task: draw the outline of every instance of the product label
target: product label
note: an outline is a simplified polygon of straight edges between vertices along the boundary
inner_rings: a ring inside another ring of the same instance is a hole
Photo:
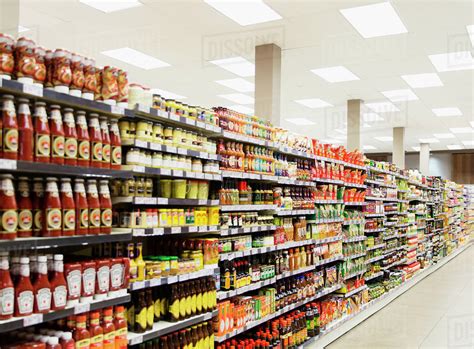
[[[105,333],[104,336],[104,345],[109,344],[114,341],[116,335],[116,331],[110,331],[112,332]],[[107,344],[106,342],[107,340]]]
[[[65,141],[65,157],[69,159],[75,159],[77,158],[78,148],[77,139],[75,138],[66,138]]]
[[[91,342],[90,348],[102,348],[103,340],[103,336],[101,333],[100,335],[92,336],[90,344]]]
[[[110,270],[111,281],[111,285],[113,289],[117,289],[121,287],[123,278],[123,265],[121,264],[113,264]]]
[[[111,155],[111,151],[110,144],[103,144],[102,149],[102,161],[106,163],[110,163]]]
[[[50,157],[51,147],[51,140],[49,135],[36,134],[35,145],[36,143],[35,152],[35,156],[38,157]]]
[[[101,215],[101,225],[104,227],[111,227],[112,225],[112,210],[109,208],[105,208],[107,209],[103,209]]]
[[[110,270],[109,266],[101,266],[97,271],[97,278],[99,290],[103,291],[107,291],[109,290],[110,280],[109,274]]]
[[[76,223],[75,209],[64,209],[62,210],[63,220],[63,231],[70,231],[75,230],[75,221]]]
[[[90,158],[90,142],[86,140],[83,140],[79,143],[78,148],[78,158],[84,160],[89,160]]]
[[[154,305],[154,310],[155,318],[160,319],[161,317],[161,303],[159,298],[155,300]]]
[[[90,345],[90,338],[89,338],[81,340],[77,341],[76,340],[75,348],[78,349],[89,349]]]
[[[64,157],[64,145],[65,141],[64,136],[57,136],[53,135],[52,140],[52,157]]]
[[[198,313],[200,313],[202,310],[202,299],[203,301],[202,293],[199,293],[196,297],[196,308]]]
[[[148,325],[153,326],[154,320],[154,305],[152,305],[148,307],[147,312],[147,321]]]
[[[0,231],[3,233],[8,233],[8,234],[16,232],[18,224],[18,215],[16,211],[17,210],[0,210],[1,221],[0,219],[1,224]]]
[[[87,208],[82,208],[84,209],[80,209],[80,228],[88,228],[89,226],[89,213]]]
[[[50,230],[57,230],[61,229],[62,217],[61,209],[57,208],[52,208],[54,209],[46,209],[46,213],[47,229]]]
[[[123,328],[118,329],[114,332],[116,332],[116,337],[121,337],[126,335],[127,333],[127,328],[125,327],[121,327]]]
[[[0,289],[0,315],[4,316],[13,314],[14,308],[14,288],[12,287],[7,287],[9,288]]]
[[[18,312],[20,315],[27,314],[31,313],[33,311],[34,297],[33,292],[29,290],[21,291],[18,295],[17,304],[18,302]]]
[[[8,129],[4,128],[3,131],[3,151],[6,152],[15,152],[15,154],[18,150],[18,130],[16,129]]]
[[[38,310],[41,311],[49,310],[51,307],[51,290],[48,288],[43,288],[39,290],[38,291],[36,295],[36,302]]]
[[[139,313],[135,315],[135,323],[139,324],[142,329],[146,329],[147,325],[147,308],[142,308]]]
[[[112,164],[120,165],[122,161],[122,151],[120,146],[114,146],[112,147],[111,158]]]
[[[34,215],[33,224],[34,222],[33,230],[37,231],[41,231],[42,230],[42,226],[43,216],[42,210],[38,209],[35,209],[34,211]]]
[[[174,320],[175,318],[175,320],[180,318],[180,314],[183,318],[185,315],[185,310],[183,311],[181,310],[185,308],[185,306],[181,307],[179,299],[178,299],[169,305],[169,312],[171,315]]]
[[[102,161],[102,143],[100,142],[92,142],[92,161]]]
[[[63,307],[66,305],[67,295],[67,290],[66,286],[62,285],[60,285],[55,288],[53,292],[53,300],[55,307]]]
[[[84,293],[88,295],[94,294],[95,284],[96,273],[95,268],[88,268],[83,271],[83,285]]]
[[[28,209],[23,209],[25,210],[20,210],[18,214],[18,230],[21,231],[29,231],[32,229],[33,223],[33,215],[32,211]]]
[[[100,227],[101,221],[101,215],[100,208],[94,208],[90,210],[89,219],[90,227],[94,228],[95,227]]]
[[[68,273],[66,278],[68,289],[69,295],[71,296],[70,298],[74,299],[79,297],[81,293],[81,272],[78,270],[74,270],[69,273]]]

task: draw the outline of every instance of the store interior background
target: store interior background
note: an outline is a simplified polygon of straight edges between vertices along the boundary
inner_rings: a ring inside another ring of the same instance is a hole
[[[362,127],[361,141],[368,158],[391,161],[392,141],[379,141],[376,137],[391,137],[393,127],[405,126],[406,168],[418,168],[420,139],[437,139],[431,144],[430,175],[438,175],[462,183],[474,183],[474,137],[473,132],[474,60],[463,69],[445,72],[437,70],[428,56],[449,52],[473,52],[474,34],[469,35],[469,26],[474,24],[472,1],[390,1],[408,32],[365,39],[343,15],[341,10],[366,5],[377,4],[383,1],[264,1],[282,18],[261,24],[241,25],[217,11],[205,1],[195,0],[180,1],[126,0],[136,5],[119,11],[105,12],[92,7],[88,0],[46,1],[31,0],[9,1],[0,2],[1,30],[20,27],[20,34],[34,39],[39,45],[52,48],[61,47],[95,58],[99,65],[113,65],[128,70],[130,80],[156,89],[186,103],[207,106],[223,106],[250,113],[254,112],[254,91],[239,92],[215,81],[241,78],[252,85],[256,82],[253,74],[238,76],[210,62],[215,60],[239,56],[254,65],[256,45],[273,43],[281,47],[281,107],[280,126],[335,144],[346,144],[346,104],[348,99],[362,99],[365,103],[389,101],[381,92],[403,89],[412,91],[418,99],[393,102],[400,112],[378,112],[379,117],[369,117]],[[144,69],[107,56],[104,52],[128,46],[168,63],[163,68]],[[344,66],[356,75],[360,80],[331,83],[314,74],[310,70],[333,66]],[[400,77],[405,74],[437,73],[444,86],[424,88],[412,88]],[[432,108],[457,107],[462,116],[437,117]],[[323,108],[310,108],[295,101],[310,98],[321,99],[331,105]],[[451,133],[449,128],[470,128],[472,132],[455,134],[453,138],[437,138],[432,135]],[[291,119],[311,120],[311,125],[296,125]],[[222,95],[239,94],[235,102]],[[458,146],[457,150],[449,150],[447,146]],[[375,114],[367,107],[364,112]]]

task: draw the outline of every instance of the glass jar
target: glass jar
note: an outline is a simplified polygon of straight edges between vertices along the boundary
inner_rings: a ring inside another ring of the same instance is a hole
[[[140,154],[138,149],[134,148],[130,148],[126,155],[126,164],[129,165],[139,165],[140,163]]]
[[[193,159],[192,162],[192,169],[190,169],[194,172],[202,173],[203,172],[203,168],[202,161],[199,159]]]
[[[168,126],[164,128],[163,133],[164,137],[163,142],[165,145],[172,145],[173,143],[173,128],[169,126]]]
[[[183,132],[181,128],[176,128],[173,130],[172,141],[173,145],[175,146],[179,146],[181,143],[182,134]]]
[[[167,169],[171,168],[172,161],[171,159],[171,155],[169,154],[165,154],[164,156],[163,154],[162,164],[162,168],[166,168]]]
[[[159,168],[163,167],[163,157],[162,153],[156,152],[153,154],[152,161],[152,167],[155,168]]]
[[[153,136],[153,142],[157,143],[158,144],[163,144],[163,127],[161,124],[157,123],[156,122],[153,126],[153,132],[152,130]]]
[[[180,169],[182,168],[178,168],[178,156],[176,155],[172,155],[171,158],[170,168],[173,169]]]

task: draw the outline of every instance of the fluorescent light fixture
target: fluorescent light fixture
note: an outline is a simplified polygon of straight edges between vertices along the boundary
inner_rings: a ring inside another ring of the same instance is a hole
[[[246,106],[240,105],[233,105],[229,107],[229,109],[245,114],[249,115],[253,115],[254,113],[254,109]]]
[[[422,138],[418,140],[420,141],[418,142],[423,143],[439,143],[439,140],[436,138]]]
[[[443,86],[443,84],[439,77],[436,73],[425,73],[421,74],[402,75],[401,77],[410,87],[415,88],[421,88],[436,87]]]
[[[391,101],[394,102],[403,102],[407,101],[418,100],[418,97],[409,89],[398,89],[400,90],[395,90],[383,91],[382,94]]]
[[[214,81],[219,84],[230,88],[235,90],[239,92],[253,92],[255,89],[255,85],[252,83],[242,78],[233,78],[235,79],[216,80],[218,81]]]
[[[451,144],[446,146],[449,150],[459,150],[465,148],[461,145],[455,144]]]
[[[224,98],[236,103],[241,104],[253,104],[254,102],[254,98],[250,96],[240,93],[234,93],[230,94],[226,94],[218,95],[219,97]]]
[[[457,52],[444,53],[442,54],[429,55],[429,58],[434,66],[438,72],[444,72],[466,70],[470,70],[474,69],[474,60],[470,51],[461,51]]]
[[[467,141],[462,141],[462,143],[466,146],[474,146],[474,142],[473,140],[469,140]]]
[[[227,0],[203,0],[209,5],[222,14],[228,17],[240,25],[244,26],[278,20],[282,18],[277,12],[260,0],[247,0],[243,1]]]
[[[374,146],[370,145],[363,145],[363,150],[375,150],[378,149]]]
[[[474,45],[474,25],[470,25],[466,26],[467,31],[471,41],[473,47]]]
[[[375,4],[339,10],[342,14],[349,22],[360,34],[363,38],[369,38],[407,33],[408,32],[406,28],[395,10],[389,2]]]
[[[344,143],[344,141],[339,139],[322,139],[324,140],[320,140],[320,142],[328,144],[340,144]]]
[[[18,27],[18,33],[22,33],[30,30],[31,29],[20,25]]]
[[[373,137],[377,140],[383,142],[389,142],[393,141],[393,137],[389,136],[381,136],[377,137]]]
[[[456,137],[451,133],[436,133],[432,135],[435,135],[433,136],[439,139],[452,139]]]
[[[368,123],[364,123],[363,126],[363,128],[370,128],[373,127],[369,124]]]
[[[344,134],[344,136],[347,132],[347,128],[338,128],[340,129],[336,129],[333,131],[340,133],[340,134]]]
[[[284,119],[288,122],[297,125],[313,125],[316,124],[312,121],[308,119],[304,118],[292,118],[290,119]]]
[[[432,110],[435,115],[439,117],[456,116],[462,116],[462,113],[459,108],[455,107],[445,107],[441,108],[433,108]]]
[[[210,63],[214,64],[230,72],[243,77],[249,77],[255,75],[255,65],[244,58],[240,56],[236,56],[238,57],[234,57],[210,61]]]
[[[295,102],[305,106],[309,108],[315,109],[318,108],[332,107],[333,105],[323,100],[315,98],[311,98],[313,99],[305,99],[295,100]]]
[[[92,7],[105,13],[108,13],[127,9],[144,5],[140,1],[136,0],[78,0],[82,3],[88,6]]]
[[[411,148],[415,151],[419,152],[420,150],[420,146],[414,146]]]
[[[332,83],[339,82],[349,81],[360,80],[356,75],[349,70],[343,66],[337,66],[333,67],[314,69],[310,71],[328,82]]]
[[[128,47],[127,47],[117,49],[100,52],[104,55],[113,58],[142,69],[149,70],[157,68],[166,67],[171,65],[156,58],[136,50]]]
[[[465,134],[474,133],[474,128],[468,127],[460,127],[458,128],[452,128],[448,129],[453,133],[458,134]]]
[[[161,96],[167,99],[179,100],[186,99],[187,97],[165,90],[157,88],[153,88],[152,90],[151,88],[151,93],[155,94],[159,94]]]
[[[373,103],[369,103],[365,104],[367,107],[375,112],[379,113],[390,112],[396,112],[400,111],[395,105],[390,102],[375,102]]]
[[[366,113],[363,113],[362,117],[364,122],[368,122],[383,121],[384,119],[384,118],[375,113],[371,113],[370,112]]]

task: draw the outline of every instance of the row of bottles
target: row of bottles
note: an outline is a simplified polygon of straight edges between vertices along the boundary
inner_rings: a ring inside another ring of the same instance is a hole
[[[244,144],[229,141],[225,142],[221,138],[217,146],[217,153],[221,156],[220,163],[220,168],[224,170],[232,170],[254,172],[261,173],[274,174],[274,163],[273,150],[263,147]]]

